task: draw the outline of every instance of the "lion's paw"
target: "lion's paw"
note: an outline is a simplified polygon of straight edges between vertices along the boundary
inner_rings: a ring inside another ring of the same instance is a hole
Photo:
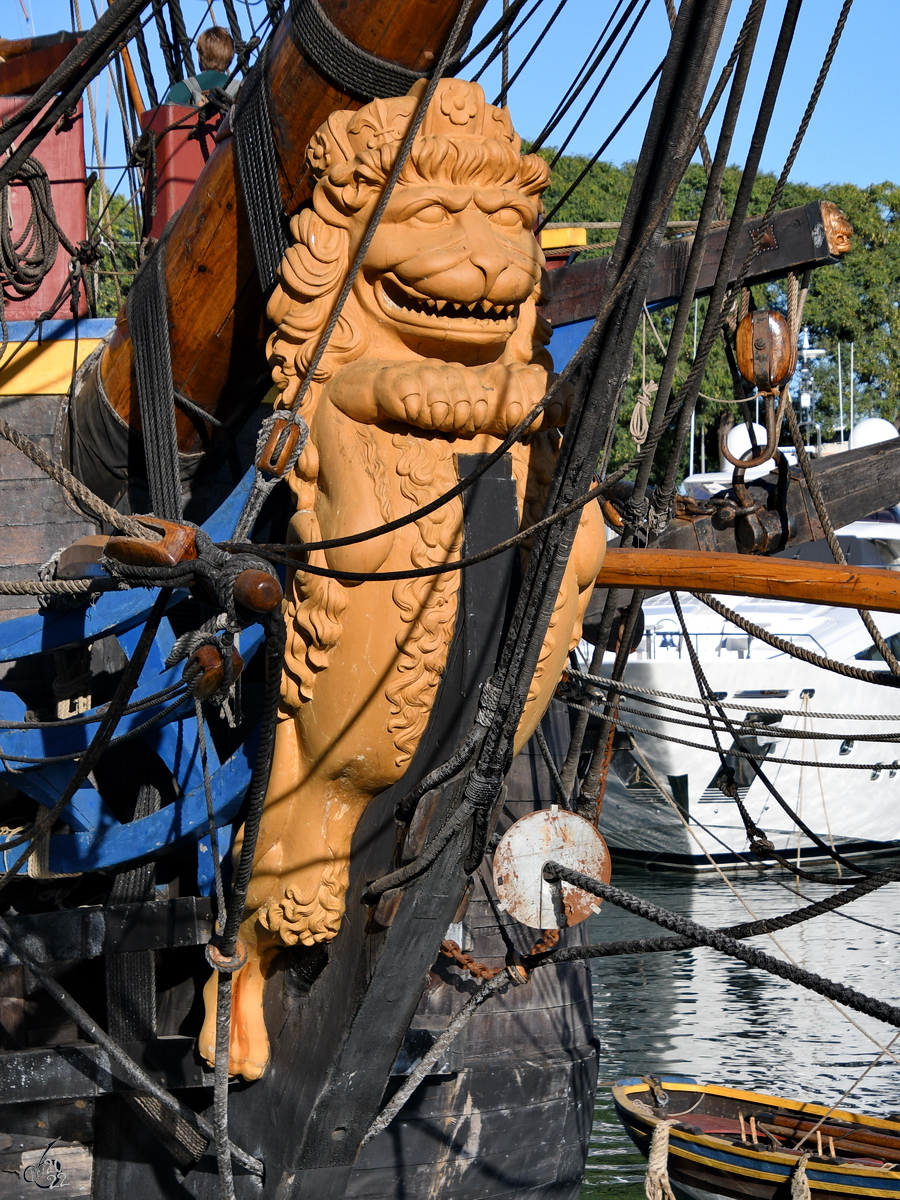
[[[251,947],[247,963],[232,975],[231,1019],[229,1045],[228,1070],[229,1076],[241,1076],[247,1080],[254,1080],[262,1077],[269,1060],[269,1041],[264,1018],[263,995],[267,969],[275,950],[260,955],[256,947]],[[218,972],[213,972],[204,989],[205,1018],[198,1044],[199,1052],[212,1067],[215,1063],[217,1002],[218,998]]]

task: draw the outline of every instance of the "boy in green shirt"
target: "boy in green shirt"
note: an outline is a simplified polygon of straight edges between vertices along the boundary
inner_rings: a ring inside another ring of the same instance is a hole
[[[173,85],[165,96],[163,103],[185,105],[202,105],[205,101],[204,93],[216,87],[225,88],[228,83],[227,70],[234,55],[234,43],[228,31],[221,27],[213,26],[201,33],[196,42],[196,47],[200,70],[198,74]]]

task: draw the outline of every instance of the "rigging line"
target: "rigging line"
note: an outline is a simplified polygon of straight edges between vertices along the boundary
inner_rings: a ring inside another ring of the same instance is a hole
[[[723,117],[714,160],[708,179],[694,241],[654,402],[645,445],[646,455],[638,470],[632,495],[635,499],[622,539],[623,544],[632,543],[637,520],[645,520],[645,492],[660,440],[669,420],[670,399],[679,359],[690,317],[709,232],[716,214],[721,193],[721,186],[743,101],[765,7],[765,0],[752,0],[717,87],[720,96],[733,72],[733,78]],[[706,316],[723,300],[737,241],[741,234],[751,194],[749,188],[739,189],[715,278],[713,291]],[[697,372],[697,362],[705,363],[712,346],[705,347],[702,338],[687,379]],[[681,449],[677,448],[673,452],[680,462]],[[719,103],[714,92],[709,105]],[[698,391],[702,378],[702,370],[696,384]],[[705,132],[701,128],[698,142]]]
[[[636,490],[642,495],[651,470],[656,446],[662,431],[666,396],[674,375],[678,351],[686,328],[692,299],[712,218],[744,90],[765,0],[755,0],[749,10],[724,68],[698,126],[698,138],[703,139],[705,129],[732,73],[734,77],[722,125],[713,172],[710,176],[696,232],[670,344],[652,414],[647,438],[639,459]],[[576,722],[562,776],[572,788],[575,781],[580,753],[587,730],[587,720],[583,717]],[[592,670],[599,669],[605,644],[613,623],[619,591],[611,591],[607,596],[601,623],[601,630],[591,663]],[[590,769],[583,790],[586,804],[594,802],[594,791],[599,795],[601,760],[598,754]],[[627,638],[631,636],[642,594],[634,593],[627,615]],[[598,733],[595,751],[609,738],[612,729],[608,712]],[[620,645],[613,673],[618,679],[624,675],[626,656]],[[633,531],[626,529],[626,540],[633,541]]]
[[[52,721],[17,722],[0,721],[0,730],[29,731],[33,729],[63,729],[101,721],[105,717],[108,704],[93,713],[86,713]],[[139,701],[127,705],[122,715],[127,716],[153,706],[170,697],[175,691],[186,692],[186,687],[183,682],[178,681]]]
[[[551,170],[556,166],[586,117],[604,86],[627,48],[651,1],[645,0],[643,6],[640,10],[617,50],[605,72],[580,113],[550,164]]]
[[[100,725],[55,805],[22,834],[5,842],[4,849],[8,851],[26,843],[26,848],[10,868],[0,876],[0,891],[10,882],[41,840],[47,835],[60,814],[99,761],[114,733],[122,712],[133,692],[150,652],[157,630],[172,596],[172,589],[162,588],[158,594],[133,654],[118,684],[105,719]]]
[[[570,807],[566,790],[540,724],[535,728],[535,738],[554,787],[559,802],[565,810]]]
[[[718,733],[727,733],[736,728],[744,735],[765,740],[768,736],[784,740],[837,741],[844,742],[851,736],[844,733],[830,733],[814,730],[791,729],[739,719],[727,726],[723,724],[717,726]],[[681,716],[656,717],[652,710],[635,708],[620,704],[620,711],[644,718],[657,720],[687,728],[709,729],[709,721],[698,722],[684,719],[688,717],[703,717],[703,713],[691,710],[686,712],[674,706],[658,702],[652,702],[660,709],[674,713],[681,713]],[[892,744],[900,742],[900,732],[891,731],[887,734],[853,734],[852,740],[864,743],[868,742]]]
[[[890,1048],[900,1037],[900,1030],[894,1036],[865,1069],[862,1073],[815,1124],[794,1146],[793,1150],[799,1150],[803,1143],[815,1133],[835,1110],[853,1091],[886,1054],[900,1062],[895,1055],[890,1052]]]
[[[583,486],[595,471],[598,457],[610,437],[622,397],[615,381],[622,377],[639,315],[639,306],[671,204],[689,157],[692,140],[725,14],[719,6],[702,4],[691,10],[684,5],[665,63],[616,245],[611,257],[606,289],[621,298],[604,302],[587,342],[591,344],[590,370],[568,424],[550,485],[544,511],[551,511]],[[483,855],[490,810],[496,807],[501,781],[512,751],[512,742],[526,698],[525,692],[546,633],[549,608],[561,585],[576,527],[571,521],[535,539],[500,653],[496,676],[501,697],[496,721],[487,729],[483,746],[464,788],[464,801],[478,806],[468,864],[477,864]],[[669,152],[661,175],[654,160],[664,145]],[[605,312],[617,323],[615,334]]]
[[[807,836],[812,841],[832,859],[864,875],[872,875],[870,871],[847,860],[835,850],[829,850],[826,844],[800,819],[798,815],[784,799],[754,758],[748,757],[752,770],[783,810]],[[710,705],[718,705],[692,644],[688,641],[687,646],[692,666],[700,691],[710,698]],[[688,636],[683,614],[677,593],[671,591],[670,595],[683,632]],[[713,735],[723,768],[727,769],[717,732],[713,731]],[[719,716],[731,729],[731,723],[723,708],[718,708]],[[736,734],[732,730],[732,736],[736,747],[744,748]],[[733,749],[728,752],[735,755],[736,751]]]
[[[731,856],[736,858],[746,867],[756,872],[757,876],[775,884],[794,898],[798,896],[808,904],[818,903],[791,885],[785,883],[772,873],[771,869],[761,862],[748,858],[745,852],[739,851],[730,846],[709,827],[699,820],[695,814],[690,814],[690,824],[701,830]],[[885,927],[843,911],[843,907],[829,910],[841,918],[896,937],[900,937],[900,930]],[[837,886],[840,879],[836,876],[826,881],[820,877],[812,881],[827,886]],[[791,874],[795,874],[792,867]]]
[[[745,259],[737,279],[731,289],[731,295],[737,294],[742,287],[751,263],[759,252],[762,231],[771,220],[786,185],[789,174],[806,133],[836,52],[853,0],[845,0],[811,95],[796,135],[759,227],[760,237],[756,238]],[[696,362],[686,383],[680,390],[672,407],[673,414],[681,406],[675,440],[676,447],[683,447],[696,397],[690,393],[698,389],[702,375],[696,378]],[[669,509],[674,490],[677,465],[671,457],[665,476],[655,496],[655,505],[660,513]],[[786,58],[801,0],[788,1],[783,28],[791,19],[784,56]],[[716,339],[724,324],[727,309],[724,305],[711,331],[711,342]],[[900,673],[900,664],[892,657],[884,657],[893,672]],[[701,341],[701,356],[709,317],[708,310]],[[875,629],[874,622],[863,618],[867,628]],[[743,190],[744,182],[743,176],[739,192]],[[779,49],[783,39],[779,35]],[[777,48],[776,59],[780,56]]]
[[[247,548],[270,561],[293,566],[298,571],[335,579],[355,582],[388,581],[428,577],[452,571],[462,570],[494,557],[500,553],[529,541],[535,534],[560,522],[601,494],[604,484],[596,484],[588,492],[534,524],[483,552],[461,559],[403,571],[377,572],[354,572],[315,566],[307,562],[297,561],[296,554],[306,552],[306,544],[289,545],[284,543],[276,552],[254,543],[239,544],[221,543],[221,547],[230,547],[233,553]]]
[[[838,539],[819,485],[811,466],[793,406],[789,402],[787,415],[788,425],[804,478],[831,553],[836,563],[844,565],[848,562]],[[873,642],[894,676],[900,676],[900,664],[886,641],[881,634],[869,610],[859,607],[858,613]]]
[[[330,318],[320,338],[302,384],[292,404],[292,410],[298,410],[314,379],[316,372],[373,239],[426,114],[432,98],[450,62],[473,4],[475,0],[464,0],[431,79],[430,79],[399,149],[390,174],[370,220],[332,311]]]
[[[510,984],[509,976],[504,971],[493,978],[485,981],[457,1012],[395,1094],[376,1117],[362,1139],[360,1146],[364,1146],[389,1125],[395,1116],[438,1061],[459,1031],[479,1007],[502,986]]]
[[[179,696],[170,704],[134,728],[111,739],[107,748],[112,749],[144,733],[149,729],[159,724],[175,713],[184,702],[184,696]],[[29,757],[22,755],[4,753],[0,747],[0,763],[22,763],[32,765],[49,765],[80,760],[87,753],[88,746],[79,750],[60,755],[40,757]],[[8,768],[14,773],[19,774],[22,768]]]
[[[664,787],[646,758],[631,736],[631,744],[639,756],[661,796],[673,808],[689,835],[700,848],[704,855],[725,884],[753,919],[755,923],[761,919],[705,848],[674,799]],[[890,1051],[889,1047],[900,1035],[900,1030],[886,1047],[875,1036],[869,1033],[833,999],[825,997],[838,1014],[844,1018],[878,1048],[880,1057],[887,1053],[900,1066],[900,1059]],[[800,965],[794,957],[779,941],[773,931],[766,930],[765,934],[785,957],[796,966]],[[839,915],[847,915],[836,909]]]
[[[581,183],[592,168],[626,123],[661,74],[665,60],[661,60],[657,67],[635,97],[631,104],[607,138],[574,182],[566,191],[548,214],[542,219],[535,232],[539,234],[552,219]]]
[[[770,633],[725,605],[712,595],[702,592],[690,592],[692,596],[723,617],[732,624],[750,634],[755,638],[792,657],[831,672],[880,686],[897,687],[898,678],[887,671],[868,670],[821,655]],[[873,719],[884,719],[873,715]]]
[[[73,79],[79,81],[79,91],[85,84],[84,76],[92,78],[103,69],[102,59],[122,37],[125,31],[147,5],[150,0],[113,0],[92,29],[87,32],[77,45],[17,112],[7,117],[0,126],[0,153],[9,149],[19,133],[24,130],[61,88],[70,87]],[[62,98],[69,103],[69,94]],[[58,115],[55,110],[52,125]]]
[[[762,970],[824,996],[836,999],[857,1011],[896,1027],[900,1025],[900,1008],[864,994],[852,988],[788,963],[743,944],[740,940],[724,935],[717,930],[700,924],[618,888],[600,882],[560,864],[548,861],[544,868],[544,877],[551,881],[564,881],[690,939],[700,945],[710,947],[718,952],[738,959],[753,968]]]
[[[497,38],[501,36],[510,26],[526,3],[526,0],[514,0],[507,11],[495,23],[476,46],[459,61],[457,68],[461,71]]]
[[[507,21],[497,40],[496,44],[488,57],[472,77],[472,82],[477,82],[489,66],[496,60],[497,56],[504,54],[504,46],[508,47],[509,43],[527,23],[545,0],[536,0],[531,8],[516,28],[507,34],[506,30],[512,22]],[[504,0],[504,16],[508,15],[508,3]]]
[[[569,0],[559,0],[559,3],[542,30],[537,37],[508,82],[508,87],[511,88],[540,45]],[[494,102],[496,106],[499,101],[499,96]],[[477,81],[477,75],[473,78]]]
[[[684,704],[702,704],[702,698],[661,691],[627,682],[613,684],[609,677],[594,675],[570,666],[566,669],[570,676],[584,679],[597,686],[604,686],[623,693],[634,694],[634,699],[642,696],[657,697],[678,701]],[[839,713],[816,711],[817,719],[835,720],[900,721],[898,714],[870,713]],[[722,707],[741,711],[788,717],[800,717],[804,715],[803,710],[764,707],[720,700]]]
[[[102,1047],[137,1092],[146,1092],[156,1098],[163,1107],[185,1121],[209,1141],[213,1141],[215,1136],[213,1128],[201,1115],[182,1103],[138,1065],[110,1035],[106,1033],[74,998],[31,954],[28,949],[11,931],[4,920],[0,917],[0,937],[49,995],[83,1031],[89,1040]],[[263,1163],[231,1143],[230,1149],[233,1158],[255,1176],[263,1175]]]
[[[572,80],[563,96],[550,116],[544,128],[532,144],[532,150],[538,150],[557,124],[564,104],[571,98],[578,95],[601,60],[594,63],[592,61],[601,43],[606,36],[618,12],[625,0],[617,0],[599,35]]]

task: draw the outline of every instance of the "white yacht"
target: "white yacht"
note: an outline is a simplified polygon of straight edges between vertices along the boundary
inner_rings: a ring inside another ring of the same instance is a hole
[[[801,832],[736,749],[764,756],[764,770],[778,792],[820,839],[853,858],[900,852],[900,689],[844,677],[792,657],[745,632],[690,595],[680,595],[686,627],[709,684],[736,730],[716,718],[720,742],[747,814],[786,859],[804,865],[829,861],[823,850]],[[599,827],[615,856],[655,866],[705,872],[717,864],[730,870],[758,868],[738,806],[719,788],[720,762],[680,624],[668,594],[644,602],[644,635],[629,662],[623,683],[632,690],[622,697]],[[721,602],[770,633],[821,656],[890,675],[856,610],[789,602],[722,596]],[[837,531],[849,563],[900,571],[900,508],[889,508]],[[900,658],[900,614],[876,613],[876,625]],[[831,561],[826,545],[817,543],[786,552],[786,556]],[[710,490],[716,476],[688,478],[687,490]],[[583,641],[577,654],[585,669],[594,648]],[[603,674],[610,672],[613,655],[605,655]],[[787,735],[828,734],[827,739]]]

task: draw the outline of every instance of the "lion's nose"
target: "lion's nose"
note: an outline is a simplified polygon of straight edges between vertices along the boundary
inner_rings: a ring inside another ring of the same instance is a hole
[[[484,275],[483,296],[487,296],[501,273],[509,265],[507,256],[502,252],[488,220],[480,214],[476,217],[473,213],[466,222],[466,244],[469,260]]]

